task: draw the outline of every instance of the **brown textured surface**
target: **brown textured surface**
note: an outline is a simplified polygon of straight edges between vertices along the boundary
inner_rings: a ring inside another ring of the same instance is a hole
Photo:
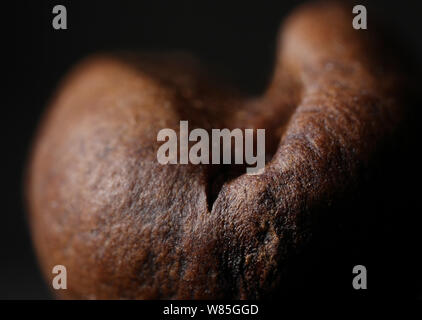
[[[68,273],[68,289],[60,296],[66,298],[263,298],[284,284],[281,275],[290,258],[308,242],[312,234],[311,221],[324,208],[353,188],[370,162],[375,149],[389,137],[400,119],[398,93],[399,83],[389,64],[381,61],[382,51],[377,52],[366,31],[352,29],[352,8],[329,4],[316,4],[300,8],[289,17],[281,33],[276,67],[272,82],[264,96],[251,98],[216,83],[194,59],[183,55],[170,56],[148,55],[118,57],[98,56],[85,60],[68,77],[56,95],[40,130],[29,167],[28,195],[33,237],[43,269],[48,276],[54,264],[66,265]],[[218,167],[187,165],[161,165],[156,161],[157,133],[161,128],[173,128],[178,132],[179,120],[189,120],[189,128],[267,128],[268,148],[277,147],[263,174],[258,176],[241,175],[233,179],[221,178],[226,182],[217,194],[213,185],[226,172]]]

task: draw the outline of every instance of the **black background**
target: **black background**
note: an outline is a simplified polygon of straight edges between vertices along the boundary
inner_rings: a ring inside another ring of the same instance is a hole
[[[20,1],[16,5],[12,24],[7,26],[6,32],[14,33],[14,60],[5,90],[7,97],[3,106],[6,116],[3,126],[3,160],[5,160],[2,197],[5,204],[0,224],[0,299],[30,299],[47,298],[51,296],[40,274],[31,244],[24,207],[23,184],[25,162],[28,155],[30,143],[43,110],[60,79],[75,62],[93,52],[121,49],[133,49],[167,51],[180,50],[192,52],[206,62],[224,71],[225,75],[243,90],[258,94],[264,87],[270,75],[276,46],[275,39],[281,21],[295,6],[303,1],[238,2],[218,1],[116,1]],[[356,243],[346,245],[338,260],[326,274],[322,273],[320,280],[302,279],[297,281],[311,283],[314,291],[335,290],[336,286],[325,288],[323,278],[333,274],[341,275],[335,279],[345,279],[338,286],[347,286],[347,295],[366,295],[371,294],[351,291],[351,267],[356,264],[366,264],[374,280],[368,280],[374,294],[405,296],[418,296],[422,274],[422,269],[416,258],[422,254],[419,245],[420,238],[414,234],[422,231],[419,218],[408,218],[422,213],[417,203],[420,187],[418,183],[419,172],[407,171],[396,162],[388,170],[399,171],[397,175],[406,177],[403,187],[406,200],[393,203],[395,199],[378,197],[379,201],[388,202],[377,208],[381,211],[390,206],[389,222],[381,233],[380,239],[373,239],[380,234],[368,237],[377,244],[369,244],[366,252],[361,250],[368,238],[356,239]],[[406,59],[417,61],[422,55],[422,21],[419,1],[398,1],[375,0],[355,2],[368,6],[368,27],[371,28],[372,18],[376,16],[390,29],[391,35],[403,43]],[[52,9],[57,4],[66,5],[68,17],[68,30],[54,30],[51,24],[53,16]],[[419,163],[419,155],[406,153],[402,155],[409,163],[409,168]],[[400,276],[404,280],[398,284],[393,284]],[[372,257],[380,252],[380,259]]]

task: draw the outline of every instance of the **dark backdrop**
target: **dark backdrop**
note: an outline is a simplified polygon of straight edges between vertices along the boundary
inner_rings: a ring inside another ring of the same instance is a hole
[[[14,64],[7,76],[6,97],[6,120],[3,125],[5,146],[2,159],[5,160],[2,199],[5,205],[0,224],[0,298],[47,298],[51,297],[41,277],[31,244],[24,207],[22,188],[25,163],[37,123],[46,104],[59,80],[76,61],[92,52],[120,49],[167,50],[183,50],[192,52],[206,62],[225,72],[226,76],[244,90],[256,93],[263,89],[269,77],[274,58],[276,34],[281,21],[293,7],[303,1],[235,1],[69,1],[18,1],[12,23],[5,32],[14,33]],[[378,278],[372,282],[375,292],[381,292],[386,287],[385,282],[398,273],[405,277],[406,283],[392,288],[415,293],[414,285],[421,281],[415,256],[421,255],[414,243],[400,254],[402,246],[419,240],[419,237],[411,237],[398,245],[393,241],[387,241],[381,250],[384,254],[384,260],[378,265],[370,259],[371,253],[354,250],[353,243],[344,250],[350,259],[346,262],[347,285],[351,287],[351,266],[349,262],[374,264],[379,272]],[[371,0],[355,2],[368,6],[368,28],[376,15],[404,45],[407,59],[418,60],[422,53],[420,6],[418,1]],[[53,30],[51,23],[53,17],[52,8],[57,4],[66,5],[68,16],[68,30]],[[396,229],[391,226],[387,227],[385,237],[395,237],[420,230],[414,226],[407,230],[408,225],[399,222]],[[402,210],[421,214],[420,207],[410,203],[396,205],[398,222]],[[341,269],[345,264],[333,266]],[[421,188],[415,183],[415,190]],[[415,156],[412,163],[419,159]],[[416,191],[411,195],[418,196]],[[300,279],[304,282],[310,279]]]

